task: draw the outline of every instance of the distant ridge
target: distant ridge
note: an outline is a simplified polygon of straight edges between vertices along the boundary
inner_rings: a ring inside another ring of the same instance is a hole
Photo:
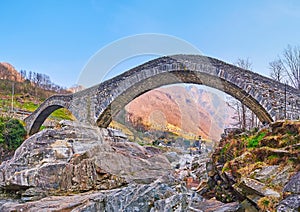
[[[5,62],[0,62],[0,79],[7,80],[9,80],[19,82],[23,82],[24,80],[24,79],[21,75],[15,68],[14,66],[9,63]]]

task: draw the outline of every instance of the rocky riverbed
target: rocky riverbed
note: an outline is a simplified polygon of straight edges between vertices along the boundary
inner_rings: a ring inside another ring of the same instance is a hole
[[[265,176],[276,172],[276,166],[272,167],[261,168],[255,172],[257,179],[252,179],[250,175],[245,175],[242,181],[234,173],[224,168],[226,163],[221,163],[218,156],[228,152],[218,153],[222,148],[222,141],[211,159],[206,150],[199,154],[189,154],[181,150],[171,148],[167,151],[151,146],[141,146],[133,142],[129,142],[124,134],[112,129],[102,129],[73,122],[63,121],[58,129],[48,129],[38,133],[27,139],[16,151],[13,157],[0,165],[0,184],[1,190],[0,211],[243,211],[247,210],[258,211],[255,193],[259,198],[273,196],[282,200],[277,206],[278,211],[297,211],[299,200],[299,173],[290,180],[291,172],[288,178],[284,180],[285,197],[275,189],[267,188],[261,181]],[[246,162],[246,155],[235,161]],[[240,188],[247,188],[249,192],[245,195]],[[280,169],[282,175],[287,174]],[[234,184],[239,186],[235,189]]]
[[[1,191],[0,211],[128,211],[172,211],[201,210],[205,208],[211,211],[218,208],[239,207],[237,203],[227,205],[215,200],[206,200],[196,192],[197,187],[201,180],[207,180],[206,169],[207,154],[199,155],[180,154],[176,152],[166,152],[151,146],[141,146],[133,142],[129,142],[124,134],[112,129],[102,129],[73,122],[63,121],[58,129],[48,129],[38,133],[27,139],[16,151],[11,159],[2,163],[0,167],[0,181]]]

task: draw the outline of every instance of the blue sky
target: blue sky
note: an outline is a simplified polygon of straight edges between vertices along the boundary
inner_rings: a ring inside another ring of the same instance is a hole
[[[18,70],[22,69],[43,73],[50,75],[53,81],[61,85],[70,86],[76,83],[81,71],[91,56],[104,46],[123,37],[144,33],[158,33],[172,35],[188,41],[199,49],[205,55],[211,56],[232,63],[239,58],[249,58],[253,65],[253,70],[268,76],[268,63],[277,57],[288,44],[295,45],[300,45],[300,0],[254,0],[250,1],[240,0],[196,0],[192,1],[172,0],[155,0],[147,1],[129,0],[125,1],[117,0],[112,1],[104,0],[0,0],[0,6],[1,10],[0,17],[1,30],[0,35],[0,61],[6,61],[15,66]]]

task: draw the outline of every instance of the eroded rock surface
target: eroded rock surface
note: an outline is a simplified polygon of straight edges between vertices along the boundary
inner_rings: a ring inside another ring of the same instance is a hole
[[[161,154],[142,147],[137,144],[127,141],[124,136],[112,130],[106,129],[102,129],[73,122],[63,121],[60,129],[48,129],[34,135],[25,141],[16,151],[12,159],[8,161],[3,162],[0,167],[0,185],[3,190],[25,190],[31,188],[38,188],[50,193],[67,192],[79,192],[93,190],[113,189],[131,182],[149,183],[161,176],[167,174],[171,169],[170,164],[166,157]]]
[[[87,192],[70,196],[55,196],[49,197],[36,201],[23,203],[9,202],[5,203],[0,207],[0,211],[19,211],[23,210],[28,211],[37,211],[41,212],[52,211],[70,211],[74,212],[85,211],[95,212],[102,211],[149,211],[151,212],[166,211],[236,211],[241,208],[238,202],[226,204],[222,203],[216,200],[206,200],[196,193],[187,191],[185,187],[177,180],[171,176],[167,175],[150,184],[137,184],[133,183],[126,187],[117,189],[94,192]]]
[[[236,197],[246,207],[253,206],[253,210],[270,211],[299,211],[300,201],[299,202],[300,175],[299,173],[300,165],[299,161],[300,121],[278,121],[262,128],[258,131],[248,132],[238,134],[235,132],[229,132],[222,137],[212,156],[213,163],[207,167],[209,177],[208,184],[208,193],[204,193],[210,197],[215,196],[218,200],[225,201],[236,201]],[[233,196],[228,195],[232,192]]]
[[[286,185],[284,188],[284,191],[287,192],[291,192],[296,194],[300,194],[300,172],[298,172],[298,173],[294,175],[291,179]]]
[[[277,208],[277,211],[283,212],[288,211],[299,211],[300,209],[300,172],[297,172],[286,185],[283,190],[284,192],[288,192],[292,194],[288,196],[280,202]]]

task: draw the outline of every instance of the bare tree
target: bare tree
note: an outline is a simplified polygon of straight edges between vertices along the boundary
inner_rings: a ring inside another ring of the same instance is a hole
[[[246,129],[250,129],[257,126],[258,124],[258,120],[255,114],[249,109],[241,102],[231,97],[230,96],[227,100],[227,104],[236,112],[233,118],[237,122],[232,125],[234,126],[238,126],[239,128]],[[251,70],[252,66],[252,64],[248,58],[246,59],[241,59],[239,58],[235,64],[237,66],[244,69]]]
[[[239,108],[241,108],[241,112],[239,114],[242,116],[240,117],[241,123],[241,127],[242,129],[246,129],[247,123],[246,117],[247,109],[245,105],[240,102],[240,104]],[[250,70],[252,66],[252,64],[248,58],[247,59],[243,59],[239,58],[235,64],[239,67],[245,69]]]
[[[292,47],[291,45],[288,45],[286,49],[284,49],[283,56],[283,65],[287,74],[288,77],[291,83],[296,89],[300,89],[300,46],[296,46]]]
[[[289,45],[283,51],[283,52],[282,56],[278,59],[270,63],[271,77],[279,82],[278,78],[282,82],[283,78],[285,77],[292,86],[300,90],[300,46],[296,46],[292,47],[293,46]]]
[[[228,106],[232,109],[233,109],[234,113],[234,116],[231,118],[236,121],[233,123],[231,123],[232,126],[241,128],[242,126],[241,113],[240,115],[241,110],[241,108],[240,110],[241,105],[240,101],[239,101],[234,98],[230,96],[227,96],[227,98],[226,102]]]
[[[238,58],[237,62],[234,64],[237,66],[244,69],[250,70],[252,67],[252,62],[250,62],[249,58],[245,59]]]
[[[278,60],[275,60],[269,63],[270,74],[271,78],[279,82],[282,82],[285,76],[284,73],[285,73],[285,69],[283,63],[281,59],[276,59]]]

